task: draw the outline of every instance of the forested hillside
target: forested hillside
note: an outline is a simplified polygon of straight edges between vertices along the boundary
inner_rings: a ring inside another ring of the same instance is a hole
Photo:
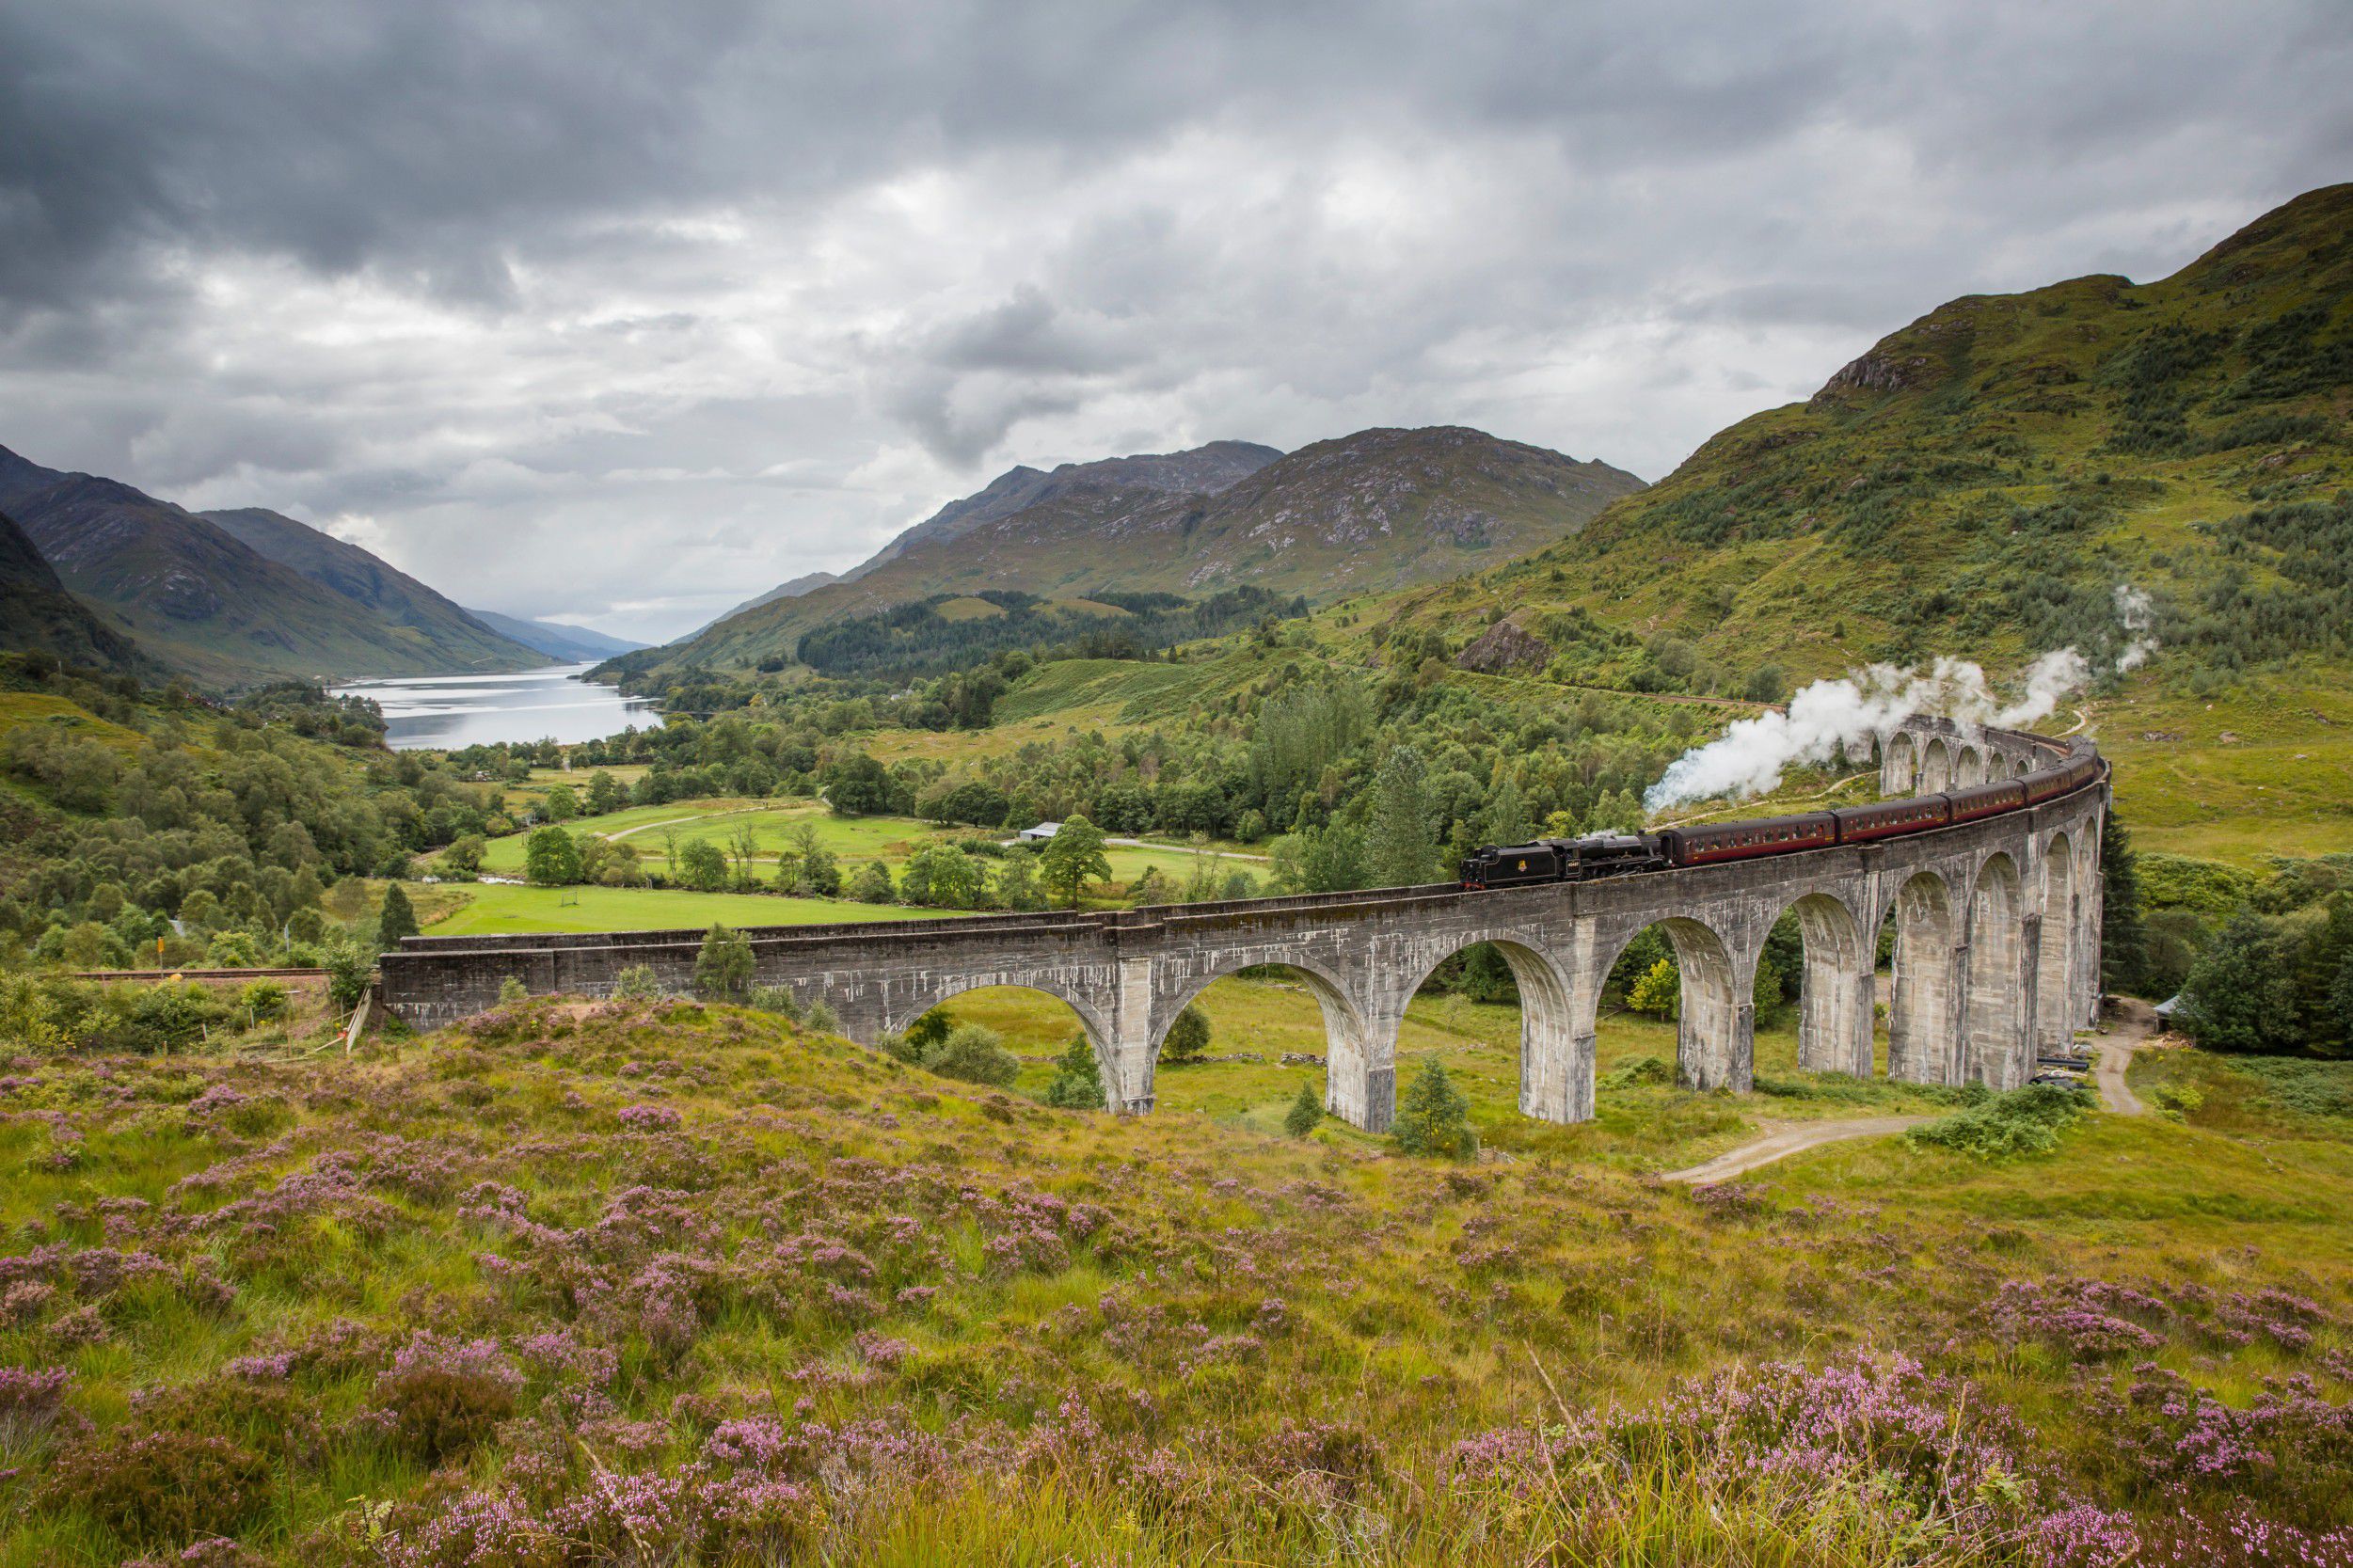
[[[278,513],[262,508],[241,508],[200,515],[265,557],[289,567],[381,617],[390,626],[428,646],[437,657],[454,669],[494,671],[528,667],[548,657],[542,651],[494,627],[423,583],[362,548]]]

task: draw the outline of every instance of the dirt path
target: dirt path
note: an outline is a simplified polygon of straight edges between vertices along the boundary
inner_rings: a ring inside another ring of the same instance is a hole
[[[706,822],[734,816],[778,809],[774,807],[763,805],[730,809],[725,811],[696,815],[639,824],[610,833],[600,833],[596,835],[617,843],[638,833],[683,824]]]
[[[2121,998],[2119,1004],[2120,1017],[2113,1033],[2100,1039],[2096,1080],[2106,1109],[2123,1116],[2147,1115],[2147,1108],[2129,1087],[2126,1075],[2133,1054],[2155,1029],[2157,1021],[2152,1006],[2136,998]]]
[[[1823,1121],[1788,1128],[1735,1148],[1697,1165],[1665,1175],[1661,1180],[1694,1184],[1713,1183],[1736,1177],[1800,1151],[1834,1142],[1894,1134],[1932,1118],[1913,1115]]]

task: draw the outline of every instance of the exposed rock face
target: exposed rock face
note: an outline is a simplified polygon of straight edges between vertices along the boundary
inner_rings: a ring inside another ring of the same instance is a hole
[[[1553,654],[1552,646],[1541,638],[1508,619],[1497,623],[1455,656],[1458,668],[1487,673],[1498,673],[1516,668],[1541,668],[1550,663]]]
[[[1876,348],[1861,356],[1836,372],[1816,395],[1816,402],[1845,392],[1891,393],[1921,385],[1931,378],[1934,360],[1928,355],[1897,356]]]

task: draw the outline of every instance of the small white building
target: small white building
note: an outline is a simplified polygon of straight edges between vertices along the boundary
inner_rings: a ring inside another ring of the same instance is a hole
[[[1030,828],[1020,831],[1017,836],[1021,842],[1027,844],[1042,844],[1055,837],[1061,824],[1050,821],[1039,823]]]

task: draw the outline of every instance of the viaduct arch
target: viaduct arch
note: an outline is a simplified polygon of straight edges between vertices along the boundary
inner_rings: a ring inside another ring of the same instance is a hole
[[[1281,965],[1300,974],[1321,1006],[1328,1034],[1327,1106],[1359,1128],[1385,1132],[1395,1109],[1397,1040],[1409,1000],[1437,965],[1471,943],[1495,943],[1515,974],[1523,1002],[1518,1104],[1527,1116],[1566,1123],[1594,1116],[1596,1024],[1605,982],[1619,953],[1646,927],[1662,926],[1683,975],[1677,1073],[1692,1087],[1746,1092],[1754,1082],[1754,979],[1768,935],[1784,911],[1794,911],[1806,939],[1798,1025],[1803,1066],[1868,1076],[1875,1005],[1888,1006],[1891,1075],[1915,1082],[2012,1086],[2031,1073],[2038,1050],[2062,1045],[2095,1013],[2099,967],[2098,843],[2109,795],[2104,775],[2067,795],[1960,824],[1869,842],[1594,880],[1470,891],[1440,885],[1107,911],[1073,911],[748,930],[760,984],[787,985],[832,1006],[851,1037],[871,1041],[962,991],[990,986],[1030,987],[1070,1003],[1104,1063],[1108,1108],[1136,1115],[1152,1109],[1158,1048],[1178,1012],[1216,979],[1250,966]],[[419,1027],[452,1022],[490,1006],[509,977],[534,993],[609,994],[622,969],[642,964],[679,990],[691,984],[701,931],[407,939],[381,962],[386,1005]],[[1917,719],[1877,737],[1882,793],[1894,796],[1962,787],[1958,779],[2006,780],[2089,754],[2089,744]],[[1884,987],[1873,970],[1879,932],[1891,918],[1896,928],[1892,977]]]

